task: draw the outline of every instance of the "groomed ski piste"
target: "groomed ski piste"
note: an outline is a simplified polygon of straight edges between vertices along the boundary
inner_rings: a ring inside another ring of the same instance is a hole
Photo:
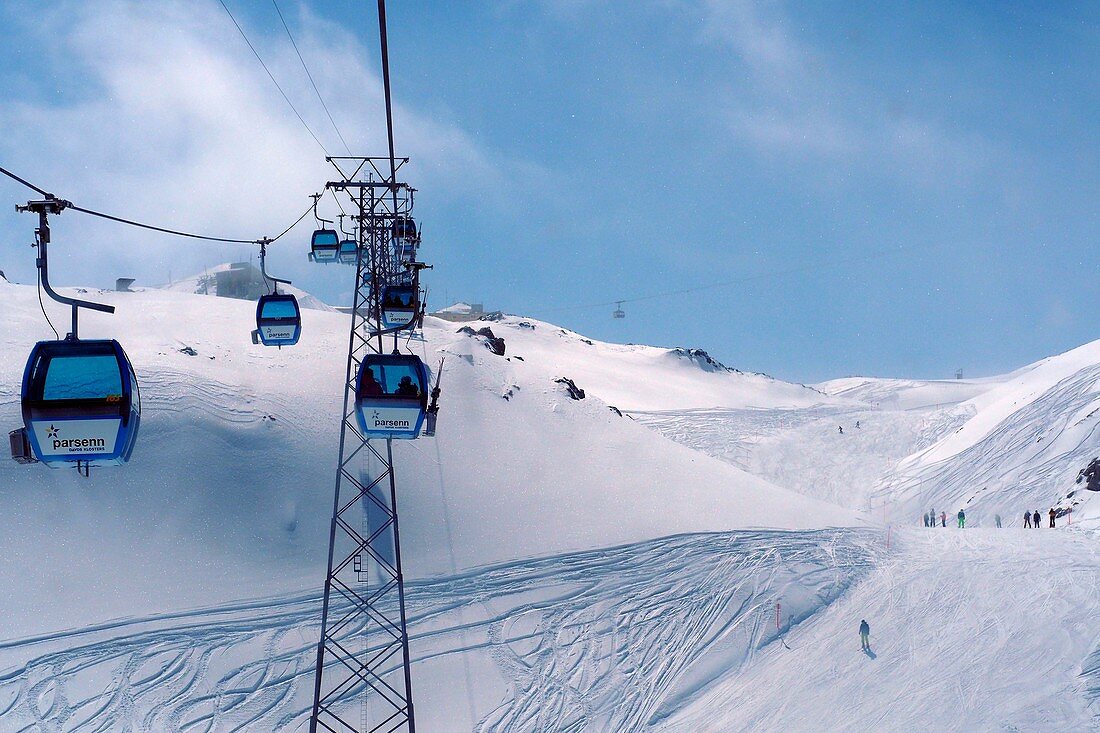
[[[422,336],[402,344],[434,366],[446,358],[438,437],[396,445],[417,723],[423,731],[1100,731],[1100,500],[1076,476],[1099,453],[1100,341],[993,379],[930,382],[861,378],[804,386],[726,368],[698,351],[602,343],[542,321],[507,316],[465,324],[427,318]],[[119,338],[134,363],[142,389],[142,427],[133,459],[126,467],[94,469],[91,476],[0,461],[5,632],[0,639],[0,731],[299,731],[308,728],[349,317],[327,309],[304,310],[301,343],[280,351],[250,344],[254,303],[166,290],[118,293],[89,290],[86,297],[117,305],[117,315],[86,314],[82,336]],[[20,425],[18,385],[26,355],[38,339],[50,338],[34,287],[0,283],[9,312],[0,326],[0,428]],[[497,357],[466,325],[505,338],[506,355]],[[948,513],[948,528],[924,529],[919,517],[931,508]],[[871,653],[861,653],[856,628],[863,617],[871,626]],[[1043,529],[1020,528],[1024,508],[1042,513]],[[1074,510],[1046,529],[1049,507]],[[562,379],[570,379],[586,396],[575,400]],[[953,526],[960,508],[967,511],[967,529]],[[47,301],[55,325],[67,314]]]

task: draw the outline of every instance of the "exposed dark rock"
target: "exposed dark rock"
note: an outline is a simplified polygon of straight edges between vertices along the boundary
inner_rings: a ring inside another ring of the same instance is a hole
[[[504,320],[504,314],[500,311],[493,311],[495,312],[488,313],[481,316],[478,320],[483,321],[498,322]]]
[[[669,352],[679,358],[686,359],[694,363],[705,371],[712,372],[718,371],[737,372],[740,371],[726,366],[712,357],[705,351],[701,349],[685,348],[675,348]]]
[[[728,367],[715,359],[702,349],[685,348],[670,349],[668,353],[676,357],[689,360],[705,371],[712,372],[718,372],[723,371],[738,374],[750,373],[759,377],[774,381],[774,377],[762,372],[748,372],[732,367]],[[818,394],[824,394],[819,390],[806,384],[798,384],[802,387]]]
[[[531,330],[535,330],[536,326],[528,321],[522,321],[517,324],[518,327]]]
[[[562,377],[554,380],[557,383],[565,385],[566,388],[571,398],[575,400],[581,400],[585,399],[585,394],[584,390],[580,388],[569,378]]]
[[[609,409],[614,412],[614,413],[620,417],[622,417],[623,413],[617,407],[609,405]]]
[[[515,354],[514,358],[520,361],[525,361],[524,357],[516,355]]]
[[[1086,483],[1086,489],[1090,491],[1100,491],[1100,458],[1094,458],[1086,467],[1079,472],[1076,483],[1080,483],[1084,480]]]
[[[518,385],[511,385],[502,395],[503,399],[510,402],[510,400],[520,388]]]
[[[505,340],[501,337],[496,337],[490,327],[485,327],[476,331],[472,328],[468,326],[464,326],[457,331],[470,336],[485,338],[484,346],[498,356],[504,356],[506,349]]]
[[[185,346],[185,347],[178,349],[179,352],[193,357],[198,355],[198,352],[193,348],[189,346]]]
[[[504,356],[506,351],[506,347],[504,338],[495,336],[490,328],[486,327],[477,332],[479,335],[485,338],[485,344],[488,349],[498,356]]]
[[[593,343],[592,341],[586,338],[583,338],[582,341],[584,343],[591,346]]]

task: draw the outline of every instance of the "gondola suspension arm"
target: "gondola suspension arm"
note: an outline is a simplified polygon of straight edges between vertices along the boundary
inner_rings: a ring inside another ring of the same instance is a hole
[[[325,219],[319,216],[317,209],[318,200],[324,195],[320,193],[310,195],[313,200],[313,213],[316,221],[320,223],[326,223],[330,224],[335,223],[331,220]]]
[[[271,281],[273,284],[273,293],[278,294],[278,284],[291,285],[292,281],[275,277],[270,275],[266,271],[266,245],[274,241],[266,237],[258,241],[260,248],[260,264],[261,274],[265,281]]]
[[[49,214],[59,214],[72,203],[56,198],[51,194],[47,194],[45,199],[29,201],[26,205],[16,205],[17,212],[28,212],[37,213],[39,217],[39,225],[36,229],[36,246],[39,251],[35,266],[39,269],[42,287],[50,298],[63,304],[71,306],[72,311],[71,332],[66,336],[66,340],[78,340],[78,309],[82,307],[100,312],[114,313],[114,306],[76,299],[61,295],[54,290],[49,282],[48,269],[48,246],[51,240],[48,219]]]

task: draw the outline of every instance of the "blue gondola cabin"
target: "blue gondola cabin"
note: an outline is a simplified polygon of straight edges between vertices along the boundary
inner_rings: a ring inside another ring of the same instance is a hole
[[[301,333],[301,313],[295,296],[284,293],[262,295],[257,304],[256,318],[258,339],[264,346],[289,346],[297,343]]]
[[[358,243],[354,240],[350,239],[346,239],[340,242],[337,259],[341,264],[356,265],[358,257]]]
[[[401,327],[409,324],[415,319],[419,308],[416,289],[413,285],[390,285],[383,288],[381,298],[382,324],[386,329]]]
[[[313,262],[322,263],[331,263],[337,260],[339,252],[339,238],[336,230],[324,229],[314,231],[311,240],[311,247],[310,258]]]
[[[116,340],[69,340],[64,341],[42,341],[34,346],[25,368],[22,387],[22,412],[27,438],[36,458],[54,468],[81,462],[84,466],[119,464],[129,461],[135,443],[140,422],[140,397],[136,378],[129,360]]]
[[[361,364],[356,383],[356,411],[358,425],[365,438],[415,439],[419,436],[427,408],[428,373],[424,364],[417,356],[397,354],[372,354],[366,356]]]

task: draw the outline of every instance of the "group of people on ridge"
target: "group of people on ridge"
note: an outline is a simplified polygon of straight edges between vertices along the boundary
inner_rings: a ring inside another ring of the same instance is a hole
[[[1025,510],[1024,515],[1024,528],[1039,528],[1041,525],[1041,516],[1037,509],[1032,514]],[[1056,528],[1056,523],[1057,513],[1055,509],[1051,508],[1048,513],[1049,519],[1049,528]]]
[[[934,509],[932,509],[923,516],[924,527],[935,527],[937,524],[937,517]],[[957,515],[958,528],[965,528],[965,512],[961,509]],[[946,527],[946,520],[947,516],[945,512],[941,512],[938,518],[939,523],[942,527]]]
[[[946,527],[946,520],[947,516],[945,512],[941,512],[937,518],[934,508],[927,513],[923,515],[923,522],[925,527],[937,527],[937,519],[941,527]],[[1036,509],[1034,512],[1024,511],[1024,528],[1041,528],[1041,515]],[[1052,507],[1048,512],[1050,528],[1056,528],[1057,511]],[[958,527],[965,528],[965,510],[960,510],[957,515]],[[1000,529],[1002,525],[1001,517],[998,513],[995,517],[995,526]]]

